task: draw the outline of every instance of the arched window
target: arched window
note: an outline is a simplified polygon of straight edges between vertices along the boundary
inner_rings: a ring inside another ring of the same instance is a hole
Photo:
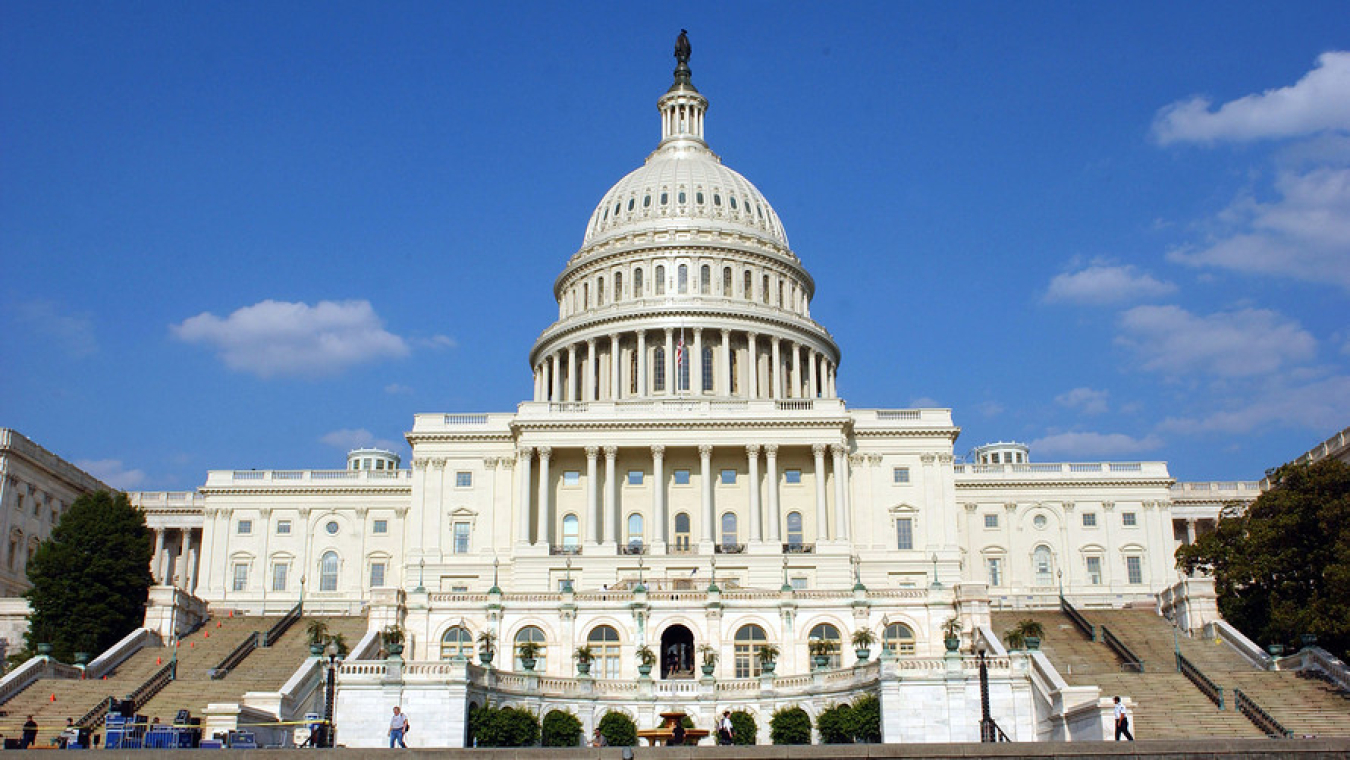
[[[777,284],[777,306],[781,309],[784,305],[784,290],[783,283],[780,279]]]
[[[762,290],[761,292],[763,303],[768,304],[770,303],[770,278],[767,274],[762,277]]]
[[[583,308],[589,308],[591,303],[590,300],[590,292],[589,283],[583,283],[582,292],[582,300]]]
[[[547,673],[547,643],[543,631],[535,626],[528,626],[518,631],[514,639],[516,647],[514,651],[514,669],[518,672],[523,671],[524,667],[520,657],[518,648],[520,644],[528,642],[535,643],[538,647],[534,672]]]
[[[729,267],[724,267],[722,275],[722,291],[721,295],[725,297],[731,297],[733,294],[733,284],[732,269]]]
[[[674,519],[674,530],[675,546],[677,551],[686,552],[690,550],[690,537],[691,531],[690,518],[687,513],[682,512],[677,514]],[[657,487],[662,487],[660,483]]]
[[[1052,586],[1053,564],[1051,552],[1048,546],[1042,545],[1035,549],[1032,556],[1033,568],[1035,576],[1035,586]]]
[[[629,386],[631,395],[638,395],[638,352],[635,350],[630,353],[629,370]]]
[[[601,625],[591,630],[587,638],[587,644],[591,649],[594,656],[592,673],[599,677],[607,679],[616,679],[620,677],[620,654],[619,635],[613,627],[606,625]]]
[[[794,511],[788,513],[786,520],[787,528],[787,541],[790,550],[800,551],[803,541],[802,517],[799,512]]]
[[[665,352],[664,347],[658,346],[653,351],[654,356],[652,364],[652,386],[654,392],[665,392],[666,371]]]
[[[721,518],[721,542],[723,546],[733,546],[739,543],[738,541],[737,518],[734,512],[725,512]]]
[[[473,638],[471,633],[462,626],[453,626],[442,635],[440,660],[449,660],[456,657],[462,657],[466,659],[472,659],[473,651]]]
[[[641,514],[635,513],[629,516],[627,523],[628,536],[627,537],[628,546],[632,549],[636,549],[640,551],[644,544],[644,521]]]
[[[751,271],[747,269],[744,273],[743,278],[743,288],[742,297],[747,300],[753,300],[753,276]]]
[[[579,546],[579,518],[574,514],[568,514],[562,520],[563,548],[573,549]]]
[[[709,295],[711,290],[711,270],[709,265],[705,264],[701,266],[700,275],[700,285],[699,293],[702,295]]]
[[[756,678],[760,676],[762,671],[758,654],[759,647],[768,643],[766,634],[762,628],[755,624],[747,624],[738,629],[734,637],[734,678]]]
[[[641,298],[643,294],[644,281],[643,280],[643,271],[640,266],[633,271],[633,298]]]
[[[596,284],[597,285],[596,292],[596,300],[597,306],[603,306],[605,303],[605,279],[602,277],[598,277]]]
[[[656,295],[664,295],[666,290],[665,273],[665,267],[659,264],[655,269],[655,279],[654,286]]]
[[[617,302],[623,300],[624,296],[623,289],[623,272],[615,272],[613,276],[614,282],[614,300]]]
[[[680,264],[677,270],[677,294],[686,294],[688,291],[688,269],[687,265]]]
[[[704,392],[710,392],[714,390],[713,381],[713,350],[709,345],[702,348],[702,366],[701,370],[702,376],[701,387]]]
[[[830,623],[823,623],[812,627],[807,639],[822,640],[831,645],[831,652],[826,666],[832,668],[840,667],[841,638],[838,629]]]
[[[328,551],[321,556],[320,563],[320,591],[338,591],[339,558],[336,552]]]
[[[906,625],[902,623],[890,623],[884,630],[882,638],[882,650],[896,656],[914,655],[916,651],[915,637],[913,631]]]

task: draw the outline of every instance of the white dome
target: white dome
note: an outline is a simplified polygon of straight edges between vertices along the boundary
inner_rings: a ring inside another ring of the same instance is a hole
[[[665,144],[648,157],[644,165],[626,175],[608,191],[591,216],[583,242],[583,248],[612,237],[657,230],[712,229],[741,232],[758,237],[785,248],[789,247],[787,236],[774,210],[759,190],[743,176],[724,165],[712,151],[691,141],[674,141]]]

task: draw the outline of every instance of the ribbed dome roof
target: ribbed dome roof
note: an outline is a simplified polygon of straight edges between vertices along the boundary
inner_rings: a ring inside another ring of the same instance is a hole
[[[583,242],[584,247],[611,237],[650,231],[720,229],[755,235],[787,248],[789,244],[781,222],[763,194],[741,174],[723,165],[718,157],[705,147],[685,141],[676,141],[663,146],[649,156],[644,165],[625,176],[608,191],[591,216]]]

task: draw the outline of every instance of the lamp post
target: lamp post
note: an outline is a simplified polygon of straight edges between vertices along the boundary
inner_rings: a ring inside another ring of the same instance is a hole
[[[637,589],[645,590],[644,577],[644,571],[645,567],[644,558],[639,554],[638,563],[638,568],[639,576]]]
[[[423,558],[419,560],[419,584],[414,590],[415,593],[425,593],[426,589],[424,585],[424,581],[425,559]]]
[[[571,576],[572,560],[569,555],[565,560],[565,577],[563,583],[563,592],[569,592],[573,591],[573,585]]]
[[[338,650],[334,641],[330,639],[325,649],[329,659],[325,697],[324,726],[324,735],[323,746],[331,749],[334,745],[334,730],[333,721],[335,701],[336,677],[336,662]]]
[[[938,559],[936,552],[931,554],[931,560],[933,567],[933,580],[931,587],[935,589],[939,589],[943,587],[938,578],[938,571],[937,567]]]
[[[780,591],[792,591],[792,587],[788,578],[788,571],[789,559],[785,554],[782,559],[782,567],[783,583]]]
[[[980,684],[982,717],[980,723],[981,743],[991,743],[997,741],[997,727],[990,714],[990,705],[986,651],[984,647],[977,649],[979,665],[979,680]]]

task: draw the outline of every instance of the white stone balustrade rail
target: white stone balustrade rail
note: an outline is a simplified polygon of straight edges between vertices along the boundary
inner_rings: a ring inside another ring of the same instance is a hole
[[[706,590],[706,579],[699,588],[675,591],[646,591],[645,596],[648,603],[677,602],[700,605],[710,601],[711,596]],[[628,604],[638,601],[639,594],[632,591],[613,590],[609,591],[575,592],[570,595],[573,602]],[[567,594],[560,592],[538,592],[534,593],[509,593],[500,595],[503,604],[559,604],[566,600]],[[721,602],[751,601],[781,598],[784,592],[767,590],[734,590],[721,592],[717,595]],[[489,594],[456,592],[432,592],[427,596],[431,603],[487,603],[492,599]],[[835,590],[811,589],[792,592],[792,598],[803,601],[816,600],[853,600],[856,593],[848,589]],[[922,589],[870,589],[865,592],[866,599],[926,599],[928,592]],[[651,584],[660,579],[648,579],[646,583]]]
[[[374,485],[395,485],[408,488],[412,479],[412,470],[235,470],[231,471],[208,471],[206,487],[248,485],[282,487],[300,483],[339,486],[349,486],[353,484]]]
[[[1034,463],[1012,464],[953,464],[954,474],[964,476],[966,481],[977,480],[979,476],[995,476],[1016,480],[1035,480],[1038,475],[1078,476],[1084,479],[1094,479],[1103,476],[1128,479],[1147,478],[1169,478],[1166,462],[1100,462],[1096,463]]]
[[[1258,493],[1263,489],[1260,481],[1234,481],[1232,482],[1177,482],[1170,486],[1171,493],[1175,496],[1183,496],[1189,494],[1201,494],[1208,496],[1215,492]]]
[[[134,630],[88,664],[85,670],[85,679],[98,679],[115,668],[142,648],[162,645],[162,641],[156,632],[146,627],[141,627]]]

